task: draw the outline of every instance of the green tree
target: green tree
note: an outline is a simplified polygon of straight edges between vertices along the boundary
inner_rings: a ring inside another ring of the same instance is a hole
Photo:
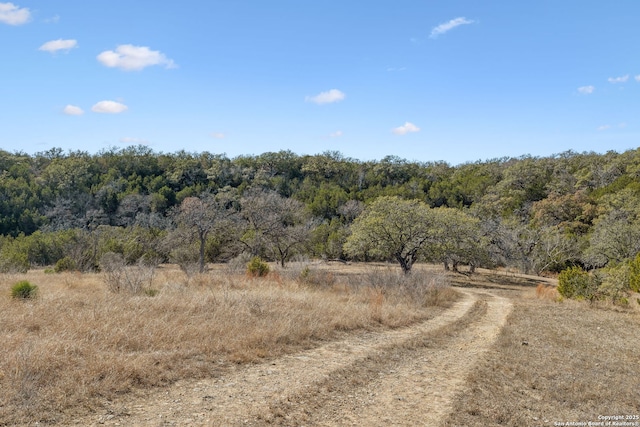
[[[434,234],[433,230],[434,216],[430,208],[425,204],[417,200],[405,200],[392,196],[383,196],[372,202],[354,222],[351,227],[352,234],[348,238],[344,246],[345,252],[351,256],[366,255],[367,253],[384,258],[393,258],[399,263],[404,273],[408,274],[415,262],[433,240]]]
[[[434,218],[433,233],[433,244],[427,249],[427,258],[443,263],[447,271],[450,265],[455,272],[460,264],[470,265],[472,272],[477,265],[487,264],[489,257],[486,249],[487,245],[486,238],[481,234],[480,220],[459,209],[443,207],[431,210]]]
[[[585,252],[585,260],[587,264],[596,267],[603,267],[612,262],[617,263],[633,258],[640,252],[640,190],[627,187],[617,192],[602,196],[598,201],[600,215],[594,220],[594,224],[589,237],[589,247]]]

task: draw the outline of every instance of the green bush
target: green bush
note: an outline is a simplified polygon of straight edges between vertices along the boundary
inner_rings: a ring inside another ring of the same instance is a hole
[[[559,283],[557,289],[561,296],[566,298],[585,299],[593,300],[597,296],[597,292],[600,285],[600,280],[596,275],[591,275],[579,267],[571,267],[561,272],[558,279]]]
[[[632,291],[636,292],[640,292],[640,253],[634,259],[629,262],[629,287]]]
[[[260,258],[256,256],[257,257],[253,257],[247,265],[247,274],[252,277],[263,277],[267,275],[270,270],[269,265]]]
[[[630,269],[628,263],[621,263],[623,264],[601,270],[604,274],[602,283],[598,290],[599,295],[610,300],[616,304],[620,304],[627,305],[623,302],[628,299]]]
[[[76,270],[76,266],[74,261],[70,258],[66,256],[57,261],[54,267],[54,272],[59,273],[67,271],[71,271]]]
[[[23,252],[18,252],[14,250],[3,250],[0,254],[0,273],[26,273],[30,268],[30,263],[27,254]]]
[[[19,299],[34,299],[37,295],[37,291],[38,287],[25,280],[26,281],[21,281],[12,286],[11,290],[11,294],[12,298]]]

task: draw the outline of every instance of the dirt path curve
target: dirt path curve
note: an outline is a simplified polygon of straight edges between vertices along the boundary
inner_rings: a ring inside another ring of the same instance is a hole
[[[466,376],[498,334],[512,308],[509,300],[483,291],[462,288],[463,298],[440,316],[410,327],[392,331],[372,333],[331,343],[308,351],[280,358],[270,363],[241,367],[221,377],[207,380],[178,382],[168,389],[128,398],[128,402],[114,402],[113,408],[120,407],[110,413],[77,420],[74,425],[150,426],[325,425],[437,425],[451,409],[452,398],[463,388]]]

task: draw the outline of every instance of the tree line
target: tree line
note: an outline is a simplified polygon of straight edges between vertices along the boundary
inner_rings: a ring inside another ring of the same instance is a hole
[[[512,267],[527,273],[559,272],[570,266],[592,269],[615,267],[635,258],[640,251],[640,149],[601,154],[567,152],[547,157],[500,158],[452,166],[444,162],[413,162],[392,155],[376,161],[360,161],[332,151],[314,155],[298,155],[288,150],[230,158],[223,154],[178,152],[158,153],[143,145],[119,149],[113,148],[94,153],[53,149],[33,155],[0,151],[0,270],[62,262],[79,269],[96,269],[101,255],[108,252],[121,253],[130,264],[144,259],[193,264],[203,269],[206,262],[225,261],[245,252],[284,264],[296,254],[330,259],[393,260],[407,272],[416,260],[438,261],[455,270],[459,265]]]

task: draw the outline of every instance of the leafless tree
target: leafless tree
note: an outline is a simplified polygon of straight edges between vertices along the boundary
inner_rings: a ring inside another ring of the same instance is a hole
[[[205,248],[207,239],[212,232],[223,232],[229,229],[236,211],[230,207],[230,201],[223,197],[218,197],[211,195],[205,195],[201,197],[191,197],[185,198],[179,206],[172,211],[172,216],[179,229],[183,232],[181,235],[190,240],[196,238],[199,244],[199,259],[198,257],[199,271],[202,273],[205,269]]]
[[[311,231],[316,223],[309,215],[302,203],[292,198],[284,198],[276,192],[253,189],[246,192],[241,201],[241,214],[244,221],[244,232],[239,240],[254,254],[265,252],[273,258],[278,260],[283,268],[288,259],[301,248],[310,237]]]

